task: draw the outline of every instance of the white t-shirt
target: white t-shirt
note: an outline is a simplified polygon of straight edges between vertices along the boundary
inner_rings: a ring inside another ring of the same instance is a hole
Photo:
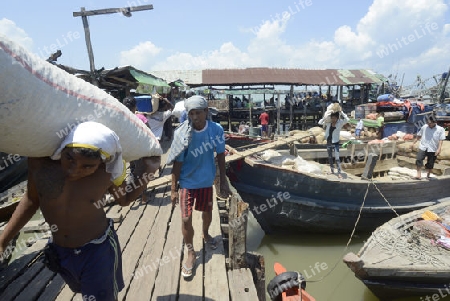
[[[433,128],[430,128],[426,123],[419,131],[416,135],[421,137],[419,147],[422,151],[432,152],[436,152],[438,148],[440,139],[441,140],[445,140],[445,131],[443,127],[437,125]]]
[[[161,139],[161,138],[163,131],[163,127],[166,120],[172,115],[172,111],[170,110],[166,110],[168,111],[160,112],[161,111],[156,112],[148,117],[148,124],[151,130],[157,139]]]
[[[363,121],[364,120],[359,120],[357,124],[356,129],[362,130],[364,126]]]

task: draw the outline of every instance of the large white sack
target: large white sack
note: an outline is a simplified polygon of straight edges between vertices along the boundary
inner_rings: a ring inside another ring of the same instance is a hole
[[[42,157],[52,155],[61,142],[63,138],[76,124],[86,121],[94,121],[104,124],[116,132],[119,137],[123,150],[123,158],[128,161],[145,156],[158,156],[162,154],[162,149],[150,129],[115,98],[93,85],[66,72],[31,53],[0,35],[0,151],[32,157]]]

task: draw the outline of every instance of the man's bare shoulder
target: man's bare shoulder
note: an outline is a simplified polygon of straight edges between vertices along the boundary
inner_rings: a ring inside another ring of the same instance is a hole
[[[59,160],[53,160],[49,157],[29,157],[28,160],[28,167],[32,169],[36,169],[52,165]]]

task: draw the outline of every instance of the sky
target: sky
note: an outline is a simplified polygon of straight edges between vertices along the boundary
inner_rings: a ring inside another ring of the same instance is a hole
[[[129,65],[144,71],[217,69],[259,67],[317,69],[370,69],[386,76],[390,75],[404,85],[413,85],[419,75],[430,86],[436,83],[432,77],[448,71],[450,67],[450,0],[360,0],[356,1],[306,0],[251,1],[243,0],[211,1],[199,0],[182,1],[160,0],[101,0],[41,1],[24,0],[4,2],[0,11],[0,35],[21,44],[30,51],[45,59],[59,48],[63,52],[57,63],[89,71],[89,61],[81,18],[72,15],[83,7],[87,10],[141,6],[152,4],[153,10],[134,12],[130,18],[120,13],[88,17],[95,67],[108,69]]]

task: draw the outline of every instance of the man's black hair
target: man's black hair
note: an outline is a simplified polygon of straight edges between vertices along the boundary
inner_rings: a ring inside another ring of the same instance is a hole
[[[135,110],[136,106],[136,102],[135,98],[131,96],[128,96],[123,99],[123,103],[130,111]]]
[[[426,116],[426,122],[428,123],[430,122],[437,123],[437,120],[435,115],[433,114],[429,114],[431,115]]]
[[[75,147],[73,148],[72,149],[73,153],[81,155],[84,157],[94,159],[98,159],[102,160],[101,154],[100,150],[95,150],[88,148],[79,147]]]

